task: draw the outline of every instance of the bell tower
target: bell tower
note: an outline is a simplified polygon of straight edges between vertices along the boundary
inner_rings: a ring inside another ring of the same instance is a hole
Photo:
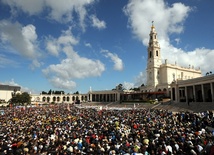
[[[160,81],[159,70],[160,66],[162,63],[161,59],[160,46],[158,40],[156,31],[152,20],[152,24],[151,29],[149,36],[150,36],[148,47],[147,50],[148,54],[147,65],[147,87],[150,87],[151,91],[156,91],[155,89],[157,85]]]

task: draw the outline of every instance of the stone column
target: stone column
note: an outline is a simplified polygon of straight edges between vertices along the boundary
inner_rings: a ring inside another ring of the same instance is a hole
[[[214,102],[214,96],[213,83],[212,82],[210,83],[211,91],[212,102]]]
[[[203,101],[201,102],[205,102],[204,89],[204,87],[202,83],[201,85],[202,95],[202,99]]]
[[[175,92],[175,100],[176,102],[180,102],[180,99],[179,88],[176,84],[174,88],[175,90],[174,94]]]
[[[187,86],[183,87],[185,88],[185,94],[186,102],[188,102],[188,95],[187,90]]]
[[[92,103],[92,93],[90,93],[89,95],[89,99]]]

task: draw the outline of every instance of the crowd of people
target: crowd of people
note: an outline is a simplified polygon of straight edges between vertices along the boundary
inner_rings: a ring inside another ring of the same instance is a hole
[[[214,155],[214,128],[213,113],[209,111],[199,113],[181,112],[174,112],[158,109],[141,109],[137,108],[129,109],[109,109],[88,107],[65,104],[60,105],[55,105],[28,107],[10,107],[6,108],[1,112],[0,119],[0,155],[88,155],[166,155],[170,154],[179,155]]]

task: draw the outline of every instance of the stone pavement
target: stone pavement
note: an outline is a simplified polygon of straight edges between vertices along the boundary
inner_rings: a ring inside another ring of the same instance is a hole
[[[167,109],[173,111],[177,111],[175,112],[181,111],[198,112],[209,111],[207,110],[212,111],[214,111],[214,103],[212,102],[190,102],[189,105],[185,102],[173,103],[167,102],[169,103],[164,103],[159,105],[159,106],[156,107],[162,109]]]
[[[181,102],[177,103],[173,102],[168,102],[156,104],[142,103],[113,103],[115,102],[107,103],[98,103],[95,102],[91,103],[84,103],[85,105],[98,106],[106,107],[107,106],[113,108],[111,107],[118,108],[142,108],[159,109],[163,109],[175,112],[185,111],[194,112],[201,112],[211,110],[209,111],[214,111],[214,103],[212,102],[190,102],[189,105],[185,102]]]

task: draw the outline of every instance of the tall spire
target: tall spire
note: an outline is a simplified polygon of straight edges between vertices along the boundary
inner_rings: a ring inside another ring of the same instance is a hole
[[[158,42],[157,35],[154,24],[154,21],[152,21],[152,24],[150,34],[149,44],[150,48],[152,46],[158,46]]]
[[[151,32],[156,33],[155,30],[154,21],[152,21]]]
[[[150,35],[149,42],[147,50],[148,52],[147,69],[147,86],[151,86],[154,87],[159,83],[159,79],[156,77],[159,77],[159,68],[162,62],[161,61],[161,57],[160,46],[158,42],[157,34],[154,25],[154,21],[152,21],[151,31],[150,32],[149,37]]]

